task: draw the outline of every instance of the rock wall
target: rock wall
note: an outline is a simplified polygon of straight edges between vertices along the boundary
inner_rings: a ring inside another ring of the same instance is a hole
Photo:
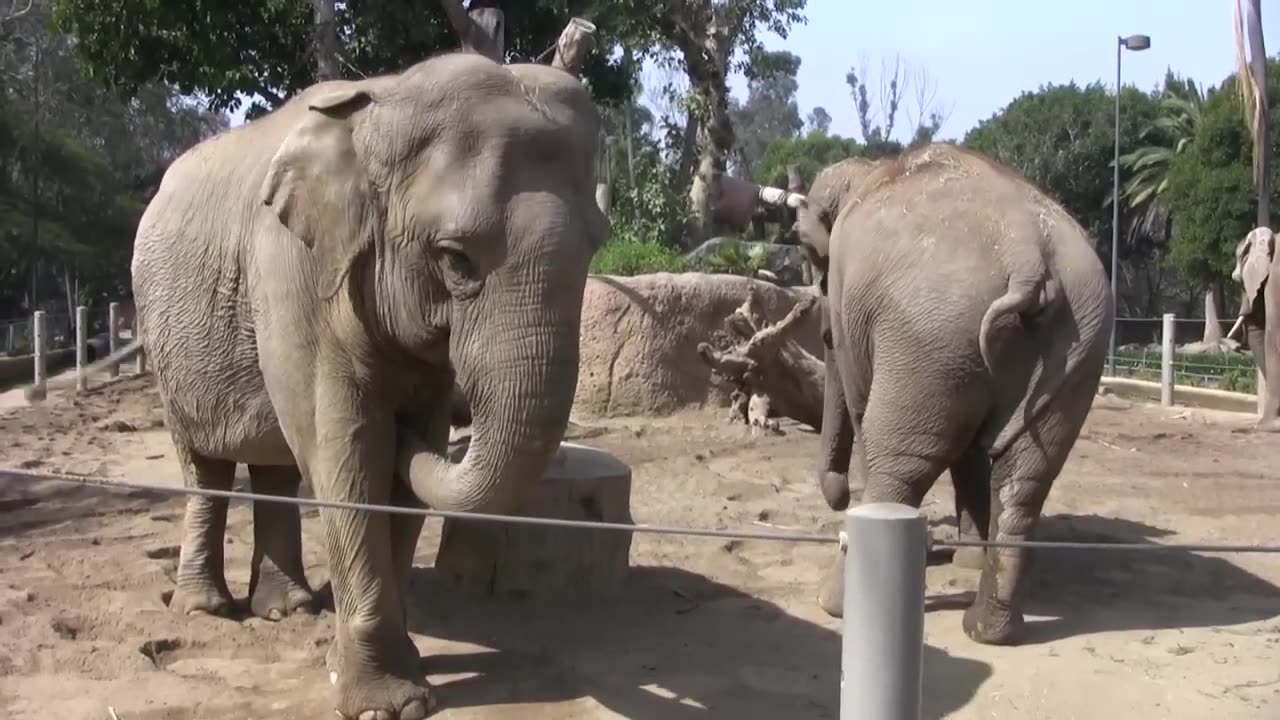
[[[798,300],[817,291],[808,287],[785,288],[760,280],[730,275],[695,273],[658,273],[631,277],[590,276],[586,284],[582,313],[580,366],[574,413],[583,416],[663,415],[684,409],[727,407],[731,388],[711,379],[711,371],[696,354],[697,345],[724,327],[724,319],[745,301],[749,289],[754,289],[767,321],[778,321]],[[816,313],[808,315],[797,330],[794,338],[809,351],[821,356],[820,324]]]

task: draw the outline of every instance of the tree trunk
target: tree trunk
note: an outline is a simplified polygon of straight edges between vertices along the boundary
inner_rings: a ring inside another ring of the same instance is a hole
[[[571,19],[558,39],[555,55],[552,62],[552,66],[565,71],[576,77],[580,74],[587,58],[596,45],[595,35],[596,26],[588,21],[576,17]]]
[[[442,5],[451,24],[460,37],[460,45],[464,50],[477,53],[500,63],[504,60],[505,52],[504,29],[504,15],[497,0],[472,0],[469,10],[464,8],[461,0],[442,0]]]
[[[714,207],[719,189],[720,180],[726,169],[727,159],[734,141],[734,134],[728,111],[728,92],[723,77],[713,72],[709,78],[700,79],[696,93],[707,109],[706,140],[701,149],[697,170],[690,188],[690,200],[694,221],[689,241],[693,247],[706,240],[714,230]]]
[[[1204,324],[1202,342],[1206,344],[1218,344],[1223,338],[1223,332],[1217,302],[1219,287],[1215,285],[1208,288],[1204,294]]]
[[[313,50],[316,66],[316,81],[324,81],[340,79],[341,75],[337,59],[338,47],[335,0],[311,0],[313,11]]]
[[[732,420],[776,430],[760,412],[791,418],[818,430],[822,428],[825,373],[823,360],[812,355],[790,336],[805,314],[822,301],[815,295],[798,301],[784,318],[773,324],[767,324],[759,310],[756,295],[751,291],[742,306],[726,319],[726,331],[732,346],[719,350],[706,342],[699,343],[697,351],[701,359],[711,367],[714,374],[735,385]]]
[[[1271,227],[1271,219],[1269,207],[1271,184],[1271,145],[1269,127],[1269,106],[1267,94],[1266,57],[1261,17],[1261,0],[1247,0],[1246,7],[1247,19],[1246,23],[1250,53],[1250,70],[1253,76],[1259,112],[1254,138],[1255,178],[1258,199],[1257,212],[1257,226]]]

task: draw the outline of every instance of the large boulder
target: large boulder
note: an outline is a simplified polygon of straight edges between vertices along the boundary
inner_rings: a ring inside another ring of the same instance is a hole
[[[587,417],[669,414],[678,410],[729,406],[730,386],[712,379],[710,367],[697,355],[698,342],[709,341],[724,328],[725,319],[744,303],[750,290],[755,292],[760,310],[768,322],[777,322],[800,300],[817,292],[812,287],[783,288],[768,282],[739,276],[697,273],[660,273],[630,277],[590,276],[586,284],[582,312],[580,365],[574,412]],[[821,357],[820,322],[818,313],[808,313],[795,329],[794,340],[810,352]]]

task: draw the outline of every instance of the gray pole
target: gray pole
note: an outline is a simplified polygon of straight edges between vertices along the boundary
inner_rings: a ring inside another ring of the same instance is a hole
[[[1161,407],[1171,407],[1173,403],[1174,375],[1173,371],[1174,353],[1175,327],[1174,323],[1175,317],[1173,313],[1164,313],[1162,319],[1162,349],[1161,372]]]
[[[47,348],[47,326],[45,312],[37,310],[33,315],[33,353],[34,363],[33,372],[34,378],[32,383],[42,394],[45,389],[47,374],[46,356]]]
[[[845,549],[840,720],[920,720],[922,711],[923,641],[926,554],[928,550],[927,517],[915,507],[892,503],[868,503],[851,508],[846,515],[847,548]]]
[[[108,355],[114,355],[118,349],[119,345],[119,310],[120,304],[117,302],[110,302],[108,308]],[[119,375],[119,364],[118,362],[108,366],[108,376],[114,378]]]
[[[88,325],[89,321],[88,310],[87,306],[78,306],[76,310],[76,318],[75,323],[76,335],[77,392],[83,392],[87,390],[88,340]]]
[[[1119,188],[1120,107],[1122,38],[1117,35],[1116,50],[1116,77],[1114,131],[1113,190],[1113,221],[1111,251],[1111,274],[1110,278],[1112,299],[1118,313],[1117,275],[1118,261],[1118,241],[1121,198]],[[1108,359],[1108,374],[1114,377],[1116,373],[1116,323],[1113,322],[1111,327]]]

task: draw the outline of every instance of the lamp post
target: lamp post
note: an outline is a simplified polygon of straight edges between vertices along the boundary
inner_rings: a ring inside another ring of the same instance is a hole
[[[1114,134],[1113,189],[1113,220],[1111,250],[1111,268],[1110,279],[1113,304],[1118,309],[1117,277],[1118,273],[1118,244],[1120,209],[1120,184],[1119,180],[1120,132],[1121,59],[1123,50],[1140,51],[1150,48],[1150,36],[1136,34],[1125,37],[1117,37],[1116,56],[1115,121]],[[1116,333],[1116,322],[1112,323],[1108,359],[1108,374],[1115,377]]]

